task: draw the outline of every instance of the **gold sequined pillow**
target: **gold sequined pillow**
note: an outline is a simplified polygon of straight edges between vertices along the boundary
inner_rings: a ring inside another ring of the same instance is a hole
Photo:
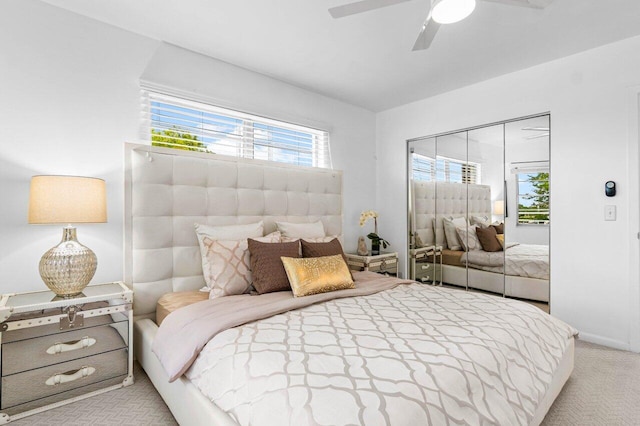
[[[237,240],[217,240],[204,236],[202,240],[203,258],[203,273],[207,286],[210,291],[209,298],[213,298],[248,293],[252,283],[252,278],[250,268],[250,256],[247,239]],[[274,232],[264,237],[256,238],[256,240],[267,243],[278,243],[280,239],[280,232]]]
[[[346,263],[341,255],[333,255],[331,256],[309,258],[299,258],[281,257],[288,278],[295,297],[299,297],[345,289],[351,289],[356,287]]]

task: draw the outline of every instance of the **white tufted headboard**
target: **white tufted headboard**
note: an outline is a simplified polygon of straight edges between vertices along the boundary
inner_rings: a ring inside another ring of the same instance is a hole
[[[205,284],[202,272],[200,251],[194,228],[194,222],[217,225],[254,223],[263,220],[266,234],[275,230],[275,221],[302,222],[322,221],[327,235],[342,235],[342,171],[306,168],[277,163],[133,144],[125,144],[125,282],[134,289],[134,312],[137,316],[154,314],[157,301],[163,294],[178,291],[198,290]]]
[[[414,232],[418,234],[424,245],[438,244],[446,247],[442,217],[447,216],[457,217],[486,216],[491,217],[491,187],[487,185],[468,184],[441,182],[412,181],[413,191],[413,209],[412,216]],[[435,230],[432,222],[436,217]]]

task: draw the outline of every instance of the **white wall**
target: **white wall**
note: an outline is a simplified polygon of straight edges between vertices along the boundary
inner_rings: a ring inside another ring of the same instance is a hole
[[[38,273],[38,261],[44,252],[61,240],[61,226],[27,225],[28,192],[31,175],[39,174],[71,174],[101,177],[107,181],[109,223],[78,226],[78,239],[97,253],[99,264],[93,283],[123,279],[123,142],[138,140],[140,124],[139,78],[155,79],[183,90],[199,92],[238,108],[274,118],[320,123],[331,131],[331,147],[335,168],[344,170],[344,220],[346,249],[355,249],[357,237],[361,231],[357,224],[360,211],[375,206],[375,161],[372,146],[375,136],[375,116],[372,112],[321,96],[270,78],[186,51],[165,46],[160,43],[33,0],[0,1],[0,143],[0,293],[44,289]]]
[[[638,291],[638,150],[638,96],[640,81],[640,36],[586,52],[379,113],[377,117],[378,205],[381,214],[380,231],[383,236],[406,243],[406,139],[549,111],[553,138],[551,142],[552,209],[551,244],[551,309],[553,314],[580,329],[582,338],[618,347],[640,350],[640,297]],[[605,223],[603,210],[606,204],[615,204],[618,210],[618,221]],[[613,199],[605,197],[603,187],[606,180],[618,181],[618,195]]]

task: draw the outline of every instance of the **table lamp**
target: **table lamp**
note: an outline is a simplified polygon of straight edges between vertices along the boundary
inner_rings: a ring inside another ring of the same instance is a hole
[[[69,224],[63,228],[62,241],[43,255],[39,263],[39,272],[46,285],[57,295],[63,297],[72,297],[81,293],[94,276],[97,266],[97,258],[93,251],[79,243],[76,236],[76,229],[71,223],[103,223],[107,222],[106,201],[106,189],[105,180],[88,177],[43,175],[31,177],[28,220],[30,224]]]

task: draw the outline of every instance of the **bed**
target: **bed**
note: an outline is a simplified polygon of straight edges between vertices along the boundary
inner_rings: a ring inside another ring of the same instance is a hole
[[[487,185],[449,183],[412,181],[412,194],[413,210],[411,214],[412,232],[425,245],[435,245],[443,247],[442,282],[453,285],[473,288],[518,298],[545,302],[549,302],[549,246],[512,243],[507,243],[505,252],[489,253],[482,251],[470,251],[468,255],[462,250],[448,250],[443,221],[443,217],[491,217],[491,188]]]
[[[283,291],[256,296],[246,294],[207,300],[197,294],[203,283],[199,250],[192,222],[234,224],[262,220],[269,231],[277,218],[295,222],[323,221],[328,236],[342,234],[342,181],[341,172],[306,169],[136,145],[126,145],[125,280],[134,290],[134,354],[181,425],[288,424],[441,424],[445,422],[539,424],[572,372],[575,329],[521,302],[429,286],[367,272],[355,273],[356,289],[311,296],[308,306],[295,305],[306,301]],[[156,323],[156,305],[163,296],[178,292],[187,292],[192,299],[166,315],[160,327]],[[223,322],[231,324],[229,329],[210,331]],[[234,314],[251,315],[256,317],[234,318]],[[279,310],[294,303],[294,309]]]

